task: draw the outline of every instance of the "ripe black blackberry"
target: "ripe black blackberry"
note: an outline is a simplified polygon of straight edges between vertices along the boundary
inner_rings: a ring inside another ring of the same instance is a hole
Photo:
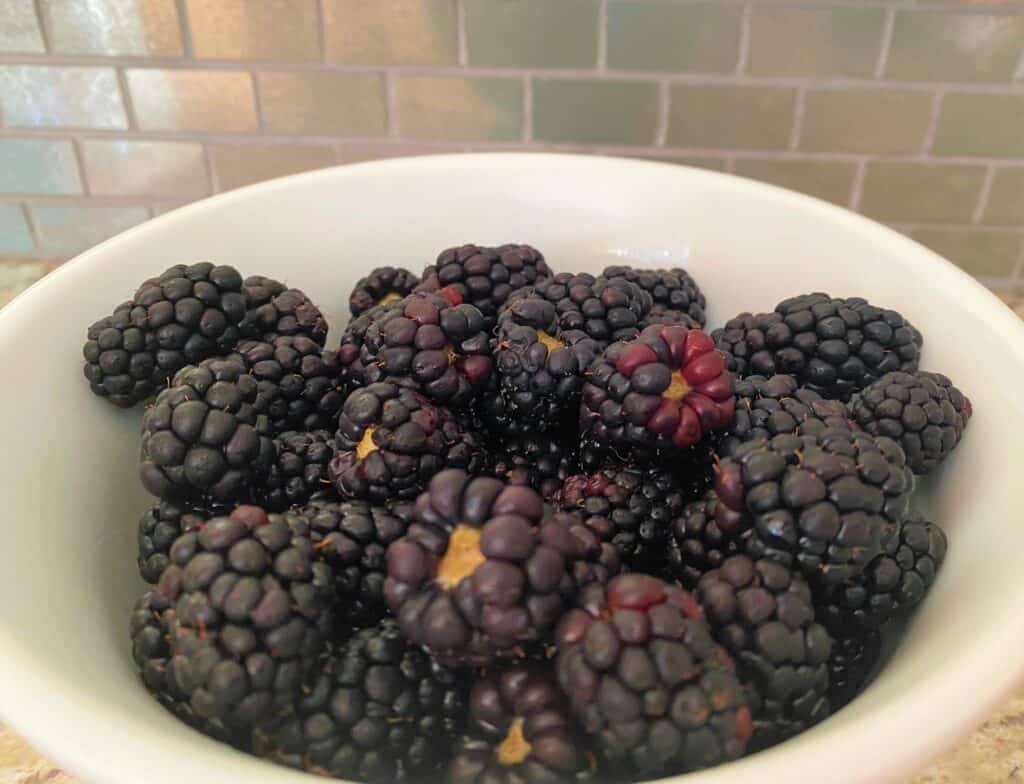
[[[262,276],[253,276],[246,279],[243,287],[246,303],[246,310],[240,328],[243,337],[268,342],[279,336],[305,336],[323,347],[329,327],[322,313],[303,291],[289,288],[276,280]]]
[[[756,559],[768,557],[801,571],[816,591],[829,589],[857,578],[881,550],[884,534],[906,517],[913,480],[900,447],[891,440],[843,427],[823,428],[815,435],[780,434],[768,440],[742,444],[732,457],[722,460],[716,473],[715,490],[722,505],[745,516],[750,529],[742,534],[745,551]]]
[[[958,444],[973,412],[970,401],[945,375],[918,371],[888,373],[871,384],[855,397],[851,406],[852,415],[859,425],[870,433],[889,437],[900,443],[907,455],[908,464],[917,475],[930,474]]]
[[[340,367],[340,381],[347,389],[366,385],[364,369],[361,358],[361,352],[366,334],[370,326],[392,310],[403,307],[404,298],[377,305],[351,319],[344,330],[336,353]]]
[[[461,468],[471,473],[479,473],[485,465],[485,452],[482,444],[475,434],[466,430],[450,412],[433,404],[417,392],[391,383],[375,383],[351,393],[343,405],[336,438],[336,453],[330,464],[330,477],[343,498],[381,501],[414,498],[422,491],[432,476],[444,468]]]
[[[833,714],[850,702],[866,688],[880,658],[882,644],[879,630],[869,630],[854,635],[835,638],[828,663],[829,675],[828,698]]]
[[[934,582],[947,550],[947,537],[938,525],[924,521],[908,520],[890,528],[883,537],[882,552],[871,561],[860,575],[817,597],[819,619],[838,636],[848,636],[881,627],[886,621],[915,607],[922,601]]]
[[[743,554],[727,558],[720,567],[705,574],[699,581],[696,594],[704,610],[713,636],[734,658],[741,683],[745,686],[754,721],[751,750],[761,750],[792,737],[828,716],[830,711],[826,695],[829,685],[827,664],[833,643],[824,626],[816,622],[810,589],[802,577],[780,564],[766,559],[755,561]]]
[[[490,465],[492,474],[497,478],[512,484],[529,486],[546,498],[550,498],[559,490],[566,479],[578,471],[575,449],[564,440],[559,433],[527,433],[520,435],[500,436],[492,439],[489,449],[491,456]]]
[[[138,524],[138,555],[137,562],[140,575],[147,583],[155,585],[162,573],[169,563],[169,552],[172,545],[182,534],[197,531],[213,514],[208,508],[187,503],[180,503],[169,500],[163,500],[157,505],[152,507],[142,514]]]
[[[175,265],[157,277],[143,282],[131,302],[120,305],[110,317],[101,320],[90,326],[83,352],[86,360],[85,375],[95,393],[122,407],[129,407],[149,397],[181,368],[233,349],[240,337],[239,324],[246,314],[241,275],[232,267],[198,263],[191,265]]]
[[[272,433],[277,434],[290,430],[316,430],[334,427],[345,395],[340,380],[340,367],[335,352],[323,349],[314,341],[302,335],[276,337],[269,341],[241,341],[237,350],[246,366],[247,372],[257,380],[262,410],[268,417]]]
[[[693,329],[702,329],[702,324],[685,312],[667,309],[657,306],[653,306],[650,313],[642,319],[639,326],[641,330],[651,325],[674,326],[681,326]]]
[[[384,304],[404,297],[413,291],[420,283],[419,277],[414,273],[403,268],[386,266],[373,269],[369,275],[359,280],[349,296],[349,308],[353,318],[380,304]]]
[[[741,515],[728,509],[720,504],[713,490],[708,490],[703,497],[689,503],[673,518],[667,543],[667,578],[678,582],[688,590],[694,590],[702,576],[708,572],[721,566],[725,559],[740,552],[739,533],[745,528]]]
[[[495,326],[499,310],[513,291],[532,285],[551,276],[551,272],[540,251],[528,245],[506,244],[495,248],[468,244],[443,250],[434,264],[425,268],[419,291],[434,292],[447,287],[457,292],[462,301],[478,308],[483,314],[486,332],[490,333]]]
[[[315,495],[331,488],[328,467],[335,453],[333,433],[325,429],[310,432],[288,431],[280,434],[274,440],[274,460],[266,478],[256,486],[255,495],[258,503],[270,511],[283,511],[297,505],[305,504]]]
[[[695,322],[694,326],[701,328],[706,324],[705,312],[706,298],[691,275],[681,268],[649,270],[638,270],[627,266],[617,265],[604,268],[603,276],[610,279],[623,278],[637,285],[651,295],[654,303],[651,312],[651,316],[662,317],[671,312],[684,314]]]
[[[669,775],[711,766],[741,757],[752,732],[751,713],[727,652],[713,642],[699,605],[691,594],[642,573],[618,576],[606,586],[592,585],[582,591],[576,607],[563,616],[556,633],[556,671],[561,687],[569,697],[574,712],[586,732],[597,737],[594,745],[614,771],[634,779]]]
[[[437,403],[454,407],[465,407],[487,387],[493,368],[488,332],[481,311],[469,304],[452,305],[441,294],[412,294],[386,309],[368,325],[360,350],[360,361],[363,383],[390,382],[412,387]]]
[[[627,449],[656,450],[682,450],[697,444],[707,433],[727,427],[733,419],[735,403],[732,375],[725,369],[725,359],[705,333],[684,327],[655,325],[644,329],[636,341],[613,343],[590,368],[583,391],[579,425],[586,436],[604,445]]]
[[[888,372],[916,370],[923,341],[921,334],[899,313],[874,306],[860,298],[834,298],[819,292],[782,300],[773,313],[759,314],[742,313],[711,334],[718,348],[728,356],[728,368],[738,376],[791,374],[804,386],[814,389],[825,397],[843,400]]]
[[[586,551],[570,526],[554,519],[545,509],[543,499],[530,488],[508,485],[494,478],[472,477],[460,470],[447,470],[432,478],[428,490],[417,499],[415,518],[406,535],[388,547],[385,597],[407,639],[426,648],[446,664],[484,666],[499,656],[511,655],[522,645],[537,641],[552,628],[577,590],[574,562],[596,555]],[[587,577],[603,576],[593,569]]]
[[[219,719],[229,726],[254,727],[296,697],[303,678],[309,672],[334,626],[331,605],[334,577],[329,566],[316,556],[308,532],[254,506],[238,506],[229,516],[212,518],[197,531],[181,535],[170,549],[170,562],[157,584],[157,592],[174,610],[166,615],[166,632],[171,650],[166,676],[176,694],[186,696],[194,713],[202,718]]]
[[[581,780],[589,771],[588,756],[581,751],[570,710],[549,665],[515,665],[497,672],[487,673],[474,684],[469,698],[470,725],[467,735],[457,744],[456,752],[445,779],[449,784],[520,784],[524,782],[546,782],[553,784]]]
[[[248,374],[243,363],[236,358],[211,359],[183,368],[143,416],[140,476],[144,486],[150,493],[165,499],[210,499],[216,502],[244,501],[251,498],[253,487],[267,477],[274,458],[274,446],[267,417],[260,409],[257,378]]]

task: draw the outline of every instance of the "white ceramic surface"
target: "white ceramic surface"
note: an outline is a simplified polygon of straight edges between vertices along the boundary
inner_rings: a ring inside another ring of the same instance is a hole
[[[420,269],[440,248],[463,242],[528,241],[542,248],[555,270],[599,270],[610,262],[686,267],[694,273],[708,297],[710,326],[744,309],[768,309],[785,296],[816,290],[866,297],[904,312],[926,335],[923,367],[950,374],[973,399],[975,413],[967,437],[951,462],[925,487],[920,499],[950,533],[950,555],[932,594],[891,663],[863,697],[824,724],[773,750],[687,778],[693,784],[790,781],[883,783],[911,773],[975,726],[1014,685],[1024,666],[1024,571],[1019,562],[1024,543],[1016,448],[1024,438],[1024,327],[999,301],[966,275],[919,245],[872,222],[825,203],[744,179],[663,164],[625,160],[543,155],[477,155],[384,161],[301,175],[234,192],[172,212],[89,251],[34,286],[0,313],[0,433],[5,447],[0,458],[0,715],[47,755],[88,784],[285,784],[313,780],[222,747],[178,723],[150,699],[133,675],[126,632],[128,611],[142,587],[134,571],[136,519],[150,502],[136,481],[138,411],[120,412],[90,394],[81,373],[80,349],[86,326],[129,296],[138,282],[176,263],[209,260],[276,277],[310,292],[334,326],[331,343],[339,336],[348,289],[361,274],[385,262]]]

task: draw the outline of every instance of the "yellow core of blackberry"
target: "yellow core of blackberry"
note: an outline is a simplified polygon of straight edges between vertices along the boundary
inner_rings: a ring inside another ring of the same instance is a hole
[[[373,434],[376,428],[367,427],[361,439],[356,448],[356,454],[359,459],[365,459],[371,453],[378,449],[377,445],[373,442]]]
[[[671,380],[667,389],[662,393],[662,397],[669,400],[678,401],[686,397],[691,392],[691,387],[682,375],[680,371],[676,370],[671,375]]]
[[[481,530],[464,525],[458,525],[450,536],[447,548],[438,566],[436,581],[445,590],[452,590],[463,580],[471,575],[486,559],[480,549]]]
[[[555,349],[564,347],[564,343],[542,330],[537,330],[537,338],[540,343],[546,347],[549,353]]]
[[[402,297],[398,292],[390,291],[378,300],[378,305],[385,305],[393,301],[400,299]]]
[[[526,759],[531,750],[531,745],[525,738],[523,734],[523,721],[522,717],[515,717],[505,737],[497,748],[497,760],[502,765],[509,766],[521,763]]]
[[[449,365],[454,364],[460,356],[456,351],[451,345],[446,345],[445,350],[446,354]]]

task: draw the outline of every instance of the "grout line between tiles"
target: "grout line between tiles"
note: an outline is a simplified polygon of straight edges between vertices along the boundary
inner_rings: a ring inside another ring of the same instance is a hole
[[[396,138],[400,136],[400,123],[398,115],[397,82],[393,69],[386,69],[383,75],[384,83],[385,103],[387,126],[387,135],[391,138]]]
[[[326,35],[324,4],[324,0],[316,0],[316,4],[315,10],[317,29],[317,44],[319,48],[320,58],[320,63],[326,63],[328,60],[327,56]]]
[[[38,253],[42,252],[43,246],[39,232],[33,215],[27,204],[22,203],[18,205],[21,209],[33,243],[33,252]]]
[[[797,91],[790,137],[788,146],[790,150],[797,150],[802,133],[805,111],[807,90],[804,86],[797,89]]]
[[[859,212],[862,199],[866,172],[867,159],[861,157],[856,163],[853,182],[852,183],[849,204],[849,209]]]
[[[34,0],[33,4],[33,8],[36,18],[37,24],[44,47],[44,51],[48,54],[52,53],[52,36],[47,16],[43,13],[42,0]]]
[[[940,89],[935,93],[926,131],[921,148],[920,157],[927,157],[931,152],[935,140],[939,118],[945,94],[944,90]]]
[[[456,12],[457,44],[457,59],[458,65],[464,67],[468,65],[468,38],[467,15],[465,4],[465,0],[454,0],[455,4]]]
[[[1024,47],[1022,47],[1021,55],[1018,63],[1013,75],[1013,79],[1016,81],[1024,80]]]
[[[220,192],[220,187],[219,178],[213,164],[212,156],[207,146],[205,143],[202,147],[202,154],[207,180],[207,185],[211,194],[215,194]]]
[[[530,144],[533,140],[533,79],[527,74],[523,79],[523,97],[521,133],[520,137],[523,143]]]
[[[874,71],[874,77],[879,80],[884,74],[886,69],[894,31],[896,11],[892,8],[889,8],[886,14],[878,57]]]
[[[985,211],[988,205],[993,184],[995,172],[995,166],[990,164],[986,168],[984,177],[976,206],[971,219],[971,223],[976,224],[980,224]]]
[[[128,125],[127,131],[139,130],[139,123],[135,111],[133,98],[130,89],[125,69],[117,68],[116,74],[119,90],[121,94],[122,102]]]
[[[608,50],[608,6],[609,0],[600,0],[598,12],[597,43],[597,61],[596,66],[598,73],[603,73],[607,70]]]
[[[658,101],[657,118],[655,136],[655,147],[662,148],[666,147],[670,118],[670,89],[667,81],[663,80],[658,84]]]
[[[256,116],[259,133],[262,134],[266,132],[262,102],[261,90],[259,86],[257,74],[250,72],[248,74],[252,91],[254,109]]]
[[[179,27],[182,43],[184,58],[188,60],[195,60],[195,52],[190,21],[187,5],[187,0],[175,0],[175,6],[177,13]]]
[[[749,58],[751,36],[752,14],[753,14],[752,7],[749,3],[744,5],[741,13],[739,42],[738,47],[737,62],[735,70],[735,75],[739,76],[744,74],[748,66]]]
[[[73,138],[70,142],[73,153],[79,172],[79,176],[83,195],[87,196],[91,195],[91,187],[87,173],[82,145],[80,140]]]

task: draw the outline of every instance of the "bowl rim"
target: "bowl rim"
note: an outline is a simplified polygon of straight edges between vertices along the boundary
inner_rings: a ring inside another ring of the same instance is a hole
[[[686,777],[693,784],[731,784],[777,780],[798,770],[805,777],[836,782],[888,781],[911,773],[985,719],[999,700],[1021,681],[1024,663],[1016,653],[1024,647],[1024,617],[1009,604],[999,617],[991,619],[967,647],[940,669],[922,673],[912,688],[891,697],[885,710],[853,718],[814,755],[788,744]],[[916,242],[881,224],[828,202],[747,178],[666,162],[604,156],[527,152],[503,152],[418,156],[341,165],[262,182],[194,202],[132,228],[76,256],[23,291],[0,311],[0,345],[17,323],[48,304],[51,292],[64,291],[76,276],[84,278],[103,265],[106,252],[126,240],[178,222],[185,224],[193,214],[259,197],[321,179],[386,176],[390,173],[437,170],[468,171],[484,166],[499,169],[557,169],[569,175],[584,168],[604,167],[610,177],[626,170],[674,170],[695,180],[726,182],[738,194],[757,193],[789,203],[795,211],[812,212],[858,233],[869,233],[915,271],[963,292],[963,301],[999,338],[1024,367],[1024,324],[998,298],[967,273]],[[224,770],[201,765],[201,756],[176,755],[178,740],[147,724],[135,725],[126,713],[105,714],[102,700],[92,698],[78,687],[71,672],[57,679],[35,661],[31,647],[10,628],[0,625],[0,707],[4,721],[42,753],[84,782],[176,784],[187,777],[198,782],[223,781]],[[232,769],[254,784],[309,783],[309,775],[270,765],[236,751],[239,764]],[[879,738],[900,738],[899,744],[880,751]],[[857,767],[831,767],[839,760],[857,760]],[[190,733],[189,744],[215,742]],[[680,775],[658,780],[681,783]],[[828,721],[809,732],[826,728]],[[935,711],[936,706],[957,708]]]

